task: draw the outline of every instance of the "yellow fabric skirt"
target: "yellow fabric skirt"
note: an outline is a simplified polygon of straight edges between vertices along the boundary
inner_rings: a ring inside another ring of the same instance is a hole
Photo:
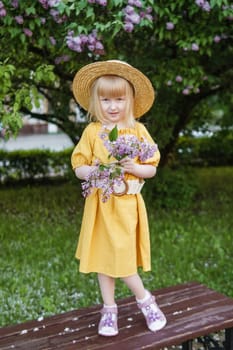
[[[94,190],[92,194],[88,196],[85,202],[82,224],[76,254],[76,258],[80,260],[80,272],[86,273],[95,272],[104,274],[114,277],[126,277],[137,273],[137,268],[141,266],[145,272],[151,270],[150,244],[149,231],[147,215],[144,201],[140,193],[135,195],[124,195],[120,197],[111,195],[109,200],[103,204],[99,190]]]

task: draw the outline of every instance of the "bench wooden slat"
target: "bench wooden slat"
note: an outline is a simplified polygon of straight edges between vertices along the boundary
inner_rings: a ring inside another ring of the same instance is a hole
[[[97,335],[97,328],[100,316],[99,312],[101,307],[100,305],[67,312],[63,314],[48,317],[41,321],[35,320],[12,326],[0,328],[0,350],[7,350],[13,349],[22,350],[52,350],[56,349],[69,350],[77,349],[88,350],[109,349],[114,350],[160,349],[173,345],[177,345],[191,339],[224,329],[233,328],[233,299],[232,299],[210,289],[203,285],[196,282],[192,282],[172,287],[168,287],[157,290],[153,293],[166,316],[168,321],[167,326],[157,333],[153,333],[147,330],[143,316],[137,307],[133,297],[125,298],[118,301],[119,311],[119,335],[115,337],[102,337]]]

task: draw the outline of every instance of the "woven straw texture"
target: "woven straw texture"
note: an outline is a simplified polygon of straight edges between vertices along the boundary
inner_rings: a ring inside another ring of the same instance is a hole
[[[93,83],[98,77],[105,75],[116,75],[121,77],[127,80],[133,85],[134,89],[135,97],[134,114],[135,118],[138,118],[147,112],[151,107],[154,101],[155,93],[152,85],[149,79],[141,72],[139,70],[124,62],[115,60],[111,60],[109,61],[97,62],[89,64],[80,69],[76,74],[74,78],[73,85],[73,93],[77,102],[80,106],[86,110],[88,110],[90,95],[90,90]]]

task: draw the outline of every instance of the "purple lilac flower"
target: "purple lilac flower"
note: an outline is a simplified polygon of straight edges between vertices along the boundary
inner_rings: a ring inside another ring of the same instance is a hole
[[[48,9],[49,5],[48,6],[48,1],[46,0],[38,0],[40,4],[41,4],[44,9]]]
[[[18,8],[19,5],[18,0],[15,0],[11,1],[11,3],[12,7],[17,8]]]
[[[142,11],[138,12],[138,9],[143,7],[143,2],[140,0],[129,0],[127,5],[124,9],[123,7],[124,23],[124,30],[129,33],[133,31],[135,25],[140,24],[141,20],[146,19],[150,21],[154,20],[153,19],[152,14],[151,16],[152,8],[153,7],[148,7]]]
[[[73,31],[69,31],[67,36],[66,39],[66,43],[69,48],[74,51],[79,52],[83,52],[84,48],[88,48],[89,51],[98,53],[99,54],[103,54],[104,52],[104,47],[103,45],[97,37],[97,33],[94,29],[89,35],[79,34],[81,35],[75,36]]]
[[[134,27],[133,23],[129,22],[125,22],[124,26],[124,30],[127,32],[132,32],[134,28]]]
[[[95,50],[95,45],[90,44],[88,45],[87,46],[87,47],[89,51],[94,52]]]
[[[123,13],[124,11],[124,30],[127,32],[132,32],[135,24],[139,24],[141,19],[137,12],[135,12],[134,6],[128,5],[124,8]]]
[[[70,60],[70,56],[66,55],[61,55],[63,56],[56,57],[55,62],[55,64],[58,64],[69,61]]]
[[[120,160],[126,157],[132,158],[132,159],[136,157],[138,155],[139,141],[137,137],[133,135],[123,135],[119,137],[118,137],[116,141],[111,141],[108,139],[105,140],[104,143],[105,146],[109,152],[110,155],[118,160]]]
[[[50,36],[49,39],[51,44],[54,46],[56,45],[56,39],[54,37]]]
[[[139,157],[140,161],[144,162],[145,161],[153,156],[154,154],[158,149],[157,145],[155,144],[151,144],[147,141],[144,138],[142,141],[141,139],[140,145],[138,157]]]
[[[195,43],[194,42],[191,46],[192,51],[199,51],[199,45]]]
[[[133,2],[133,6],[141,8],[142,7],[142,3],[141,0],[134,0]],[[129,1],[128,2],[129,4]]]
[[[154,20],[153,19],[152,15],[145,13],[147,12],[141,11],[140,14],[139,13],[141,19],[145,18],[146,19],[150,21]]]
[[[94,4],[94,3],[98,4],[102,6],[106,6],[107,4],[107,0],[88,0],[89,5],[90,4]]]
[[[96,41],[96,37],[95,33],[92,33],[88,35],[88,43],[91,45],[95,45]]]
[[[146,12],[147,14],[151,14],[152,12],[152,6],[151,8],[150,6],[146,8]]]
[[[30,29],[26,28],[23,29],[25,35],[29,37],[30,37],[34,34],[33,33]]]
[[[84,34],[80,34],[79,37],[81,41],[81,42],[83,45],[87,43],[88,43],[88,36]]]
[[[14,17],[15,21],[19,24],[23,24],[24,20],[22,16],[20,15]]]
[[[140,140],[134,135],[123,135],[116,138],[118,139],[112,141],[107,137],[106,139],[106,133],[100,136],[103,141],[105,146],[109,152],[109,155],[117,159],[118,161],[126,157],[133,159],[137,157],[142,161],[151,158],[157,149],[157,145],[151,144],[145,139]]]
[[[166,25],[166,29],[169,30],[173,30],[175,26],[173,22],[167,22]]]
[[[146,11],[140,11],[139,14],[141,19],[142,19],[144,18],[149,20],[150,21],[154,20],[153,19],[152,14],[151,16],[152,8],[150,7],[148,7],[144,10]]]
[[[129,5],[128,5],[123,9],[125,10],[123,10],[126,15],[133,15],[131,14],[135,13],[134,7]]]
[[[214,40],[215,43],[219,43],[221,41],[221,37],[222,36],[216,35],[213,40]]]
[[[135,0],[134,2],[134,6],[140,8],[142,7],[142,3],[141,0]]]
[[[104,50],[104,48],[103,44],[99,41],[97,41],[95,47],[95,49],[99,51],[100,49],[100,51]]]
[[[195,2],[199,7],[200,5],[200,7],[204,5],[205,1],[206,0],[196,0]]]
[[[50,12],[50,14],[53,18],[56,23],[60,24],[66,21],[67,20],[67,16],[63,15],[60,15],[59,11],[53,8],[54,7],[58,6],[61,0],[38,0],[45,10],[50,8],[49,14]]]
[[[41,24],[45,24],[46,22],[46,18],[42,17],[40,18]]]
[[[78,52],[82,52],[82,48],[81,44],[82,42],[80,37],[79,36],[73,37],[74,33],[73,31],[69,31],[67,36],[66,39],[66,43],[68,47],[69,48],[74,51]]]
[[[96,0],[96,4],[97,3],[102,6],[106,6],[107,4],[107,0]]]
[[[183,80],[182,76],[178,75],[177,75],[175,79],[177,83],[178,82],[182,82]]]
[[[189,95],[190,91],[188,88],[186,88],[182,91],[183,95]]]
[[[52,8],[49,12],[51,16],[52,16],[56,23],[57,21],[57,24],[60,18],[60,15],[58,10],[53,9]]]
[[[106,202],[114,191],[114,186],[122,183],[124,175],[124,172],[122,167],[115,163],[105,164],[101,164],[89,173],[84,182],[81,183],[82,189],[82,193],[85,198],[92,193],[94,188],[101,189],[101,198],[103,202]]]
[[[211,8],[210,5],[208,1],[206,1],[202,8],[204,11],[209,12],[210,12]]]
[[[1,0],[0,3],[0,17],[5,17],[7,14],[7,12],[5,8],[3,3],[2,2]]]
[[[0,17],[5,17],[7,13],[5,8],[1,8],[0,11]]]
[[[62,0],[48,0],[48,5],[51,7],[58,6],[61,1]]]
[[[130,22],[128,23],[139,24],[140,22],[140,16],[135,12],[129,15],[127,13],[125,16],[125,23],[126,23]]]
[[[196,0],[195,2],[197,6],[198,6],[203,10],[207,12],[210,12],[211,8],[210,3],[209,5],[209,1],[203,0]]]
[[[150,21],[152,21],[153,20],[153,16],[149,14],[146,14],[145,18],[149,20]]]

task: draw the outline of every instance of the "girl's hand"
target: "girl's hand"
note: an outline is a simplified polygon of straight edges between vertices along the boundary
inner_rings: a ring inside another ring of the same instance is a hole
[[[136,169],[137,164],[134,161],[134,160],[127,157],[125,158],[124,158],[120,161],[119,162],[120,164],[123,168],[125,172],[132,174],[134,174],[134,173]]]
[[[84,180],[90,172],[94,170],[97,167],[95,166],[94,166],[85,165],[81,166],[75,169],[75,173],[76,177],[77,177],[82,180]]]
[[[124,171],[137,177],[142,178],[149,178],[153,177],[156,173],[156,167],[152,165],[148,164],[138,164],[133,161],[135,160],[126,157],[119,161],[120,165],[123,167]]]

